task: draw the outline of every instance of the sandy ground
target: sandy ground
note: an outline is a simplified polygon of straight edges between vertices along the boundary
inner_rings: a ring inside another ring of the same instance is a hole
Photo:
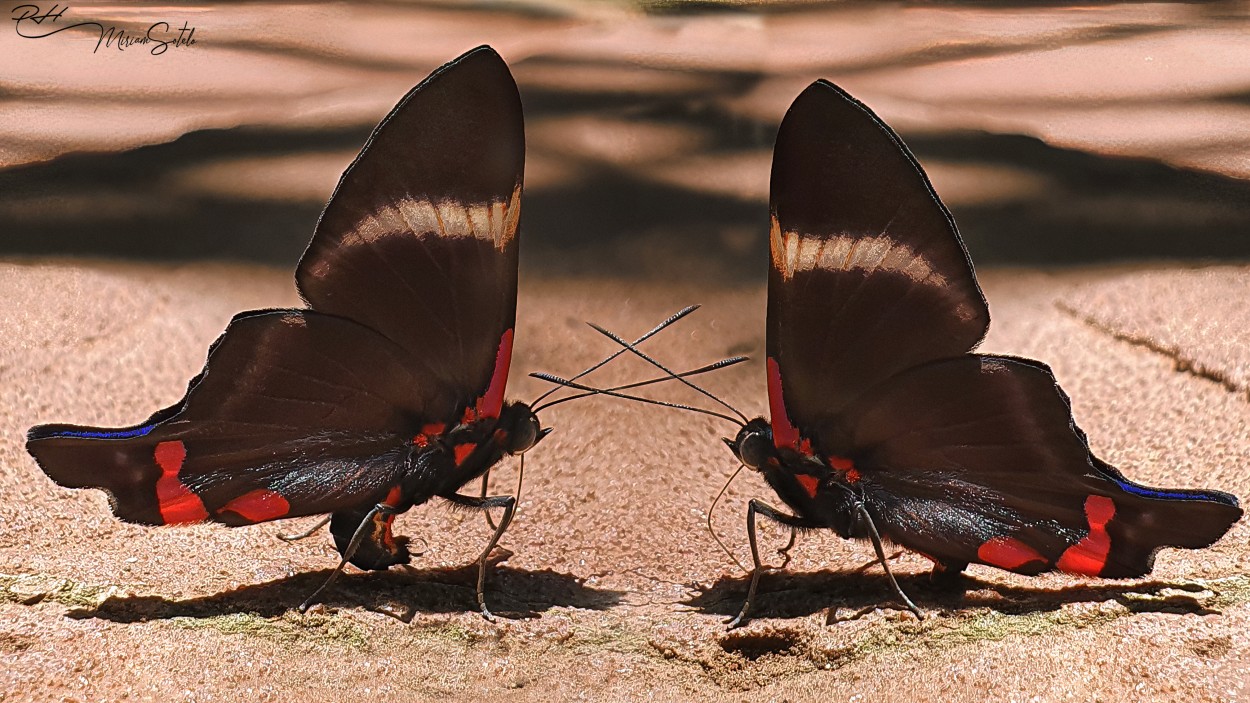
[[[474,611],[471,560],[488,535],[482,519],[429,504],[400,518],[399,530],[429,543],[412,567],[375,575],[351,571],[310,615],[294,610],[337,559],[325,533],[292,545],[275,539],[310,520],[233,529],[216,526],[152,529],[114,522],[102,495],[58,489],[22,450],[22,432],[35,421],[128,424],[178,397],[211,341],[236,309],[295,303],[288,271],[262,267],[110,265],[64,261],[0,263],[0,540],[0,698],[7,700],[178,700],[403,699],[496,700],[871,700],[940,698],[944,700],[1245,700],[1250,666],[1250,528],[1243,522],[1214,547],[1200,552],[1164,551],[1151,578],[1119,583],[1052,576],[1029,579],[975,566],[963,597],[929,590],[921,583],[926,561],[904,554],[894,563],[904,586],[931,617],[922,623],[888,606],[886,586],[867,546],[816,534],[803,537],[787,573],[764,578],[757,620],[729,634],[720,622],[739,607],[746,583],[703,528],[704,513],[733,465],[718,437],[733,431],[725,422],[663,409],[596,401],[557,406],[543,417],[557,432],[529,456],[522,511],[502,543],[514,554],[500,563],[488,586],[495,608],[514,617],[489,625]],[[1053,364],[1098,452],[1138,481],[1171,486],[1207,486],[1250,496],[1245,334],[1247,268],[1165,268],[1068,271],[992,270],[981,273],[995,321],[985,349],[1039,357]],[[764,289],[528,278],[523,284],[511,397],[533,398],[542,386],[523,374],[538,369],[569,373],[612,349],[580,322],[590,318],[625,334],[638,333],[685,303],[702,302],[705,309],[650,344],[655,352],[680,367],[731,354],[761,354]],[[764,411],[763,372],[755,361],[707,379],[707,385],[749,414]],[[742,476],[714,516],[719,532],[745,561],[744,501],[769,493],[753,476]],[[639,377],[646,370],[623,360],[601,373],[603,382]],[[512,485],[515,466],[496,473],[497,490]],[[663,395],[693,401],[672,387]],[[831,607],[840,621],[825,625]]]

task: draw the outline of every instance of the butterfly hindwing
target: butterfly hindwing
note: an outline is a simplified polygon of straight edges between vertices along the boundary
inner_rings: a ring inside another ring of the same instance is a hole
[[[1241,514],[1233,497],[1217,491],[1159,490],[1133,484],[1091,454],[1084,435],[1073,423],[1069,401],[1045,365],[1025,359],[976,355],[933,362],[902,373],[868,392],[840,418],[846,430],[842,437],[817,437],[816,443],[854,460],[867,504],[884,536],[944,563],[982,563],[1024,573],[1058,570],[1095,576],[1126,577],[1149,573],[1155,552],[1163,546],[1201,548],[1217,540]]]
[[[415,362],[428,366],[445,384],[475,398],[485,393],[499,357],[510,354],[516,304],[518,233],[524,153],[524,132],[519,93],[506,65],[492,49],[480,47],[435,72],[410,92],[376,129],[363,152],[345,172],[298,267],[296,276],[300,291],[313,309],[350,318],[379,332],[404,348]]]
[[[115,513],[127,521],[156,524],[212,519],[233,524],[327,512],[382,497],[402,468],[408,442],[424,423],[454,418],[461,402],[448,390],[439,391],[435,377],[419,365],[408,364],[404,349],[355,322],[300,309],[241,313],[211,348],[205,369],[173,412],[148,424],[122,430],[56,425],[33,427],[26,446],[48,475],[63,486],[104,488],[112,494]],[[235,509],[257,498],[257,491],[271,492],[269,508],[240,511]]]
[[[772,418],[787,416],[798,426],[809,427],[846,405],[866,389],[901,370],[935,359],[968,352],[984,337],[990,317],[952,217],[935,194],[925,174],[895,133],[866,107],[830,83],[819,80],[798,96],[780,126],[774,154],[771,188],[771,263],[768,297],[767,348],[769,359],[783,370],[785,408],[775,407],[780,392],[773,392]]]

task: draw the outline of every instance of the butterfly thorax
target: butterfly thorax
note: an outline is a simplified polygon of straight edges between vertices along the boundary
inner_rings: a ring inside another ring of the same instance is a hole
[[[823,523],[845,537],[851,536],[859,472],[847,458],[826,456],[805,439],[792,446],[777,446],[770,423],[763,418],[756,418],[742,427],[735,440],[727,442],[736,455],[747,467],[759,472],[778,495],[797,515]]]
[[[471,408],[462,415],[459,424],[431,423],[422,426],[412,439],[407,459],[407,469],[403,483],[403,493],[408,506],[423,502],[432,496],[453,494],[467,483],[480,477],[506,454],[519,454],[529,449],[545,434],[532,410],[525,403],[507,402],[497,416],[475,414]]]
[[[393,536],[392,525],[396,515],[437,496],[450,497],[466,484],[480,477],[506,454],[519,454],[529,449],[546,434],[529,406],[522,403],[505,403],[497,415],[479,414],[471,408],[460,415],[462,421],[449,427],[447,423],[426,423],[412,437],[405,460],[406,466],[399,484],[389,487],[382,503],[391,509],[385,512],[374,512],[375,503],[371,502],[335,513],[330,528],[341,554],[365,521],[371,521],[372,525],[359,542],[350,562],[363,569],[385,569],[393,565],[410,563],[410,556],[406,538]]]

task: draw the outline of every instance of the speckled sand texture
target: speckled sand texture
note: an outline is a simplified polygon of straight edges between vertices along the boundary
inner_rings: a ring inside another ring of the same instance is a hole
[[[22,432],[34,422],[130,423],[178,397],[227,319],[240,308],[296,304],[287,270],[211,265],[164,267],[51,261],[0,266],[0,564],[0,698],[7,700],[407,700],[813,700],[1244,700],[1250,654],[1250,554],[1244,522],[1211,550],[1163,552],[1152,578],[1126,582],[1083,581],[1063,575],[1028,579],[973,566],[973,585],[963,599],[926,590],[919,578],[927,562],[905,554],[894,563],[904,586],[931,617],[921,624],[886,606],[887,588],[866,547],[821,534],[804,535],[786,574],[765,577],[756,621],[727,635],[720,620],[737,609],[746,585],[703,528],[704,512],[733,465],[718,437],[731,431],[727,423],[661,409],[598,401],[554,407],[544,418],[557,432],[530,455],[522,510],[502,544],[515,553],[491,576],[490,597],[497,610],[525,614],[525,619],[486,623],[474,611],[471,560],[488,535],[482,518],[427,504],[399,518],[398,530],[429,543],[411,569],[343,578],[309,616],[293,610],[338,560],[325,533],[292,545],[274,538],[311,521],[230,529],[218,526],[148,529],[114,522],[102,494],[58,489],[22,450]],[[1172,486],[1209,486],[1249,496],[1250,409],[1245,391],[1195,375],[1135,339],[1177,351],[1189,367],[1244,370],[1250,351],[1218,344],[1217,329],[1240,334],[1246,269],[1091,270],[1076,274],[997,269],[981,273],[995,321],[985,349],[1039,357],[1053,365],[1097,451],[1139,481]],[[649,344],[657,354],[681,368],[735,353],[761,354],[764,292],[757,284],[735,289],[577,280],[524,281],[510,396],[529,400],[542,388],[524,374],[537,369],[568,373],[609,352],[612,346],[580,323],[589,318],[627,335],[639,333],[683,304],[700,301],[705,309]],[[706,380],[708,386],[750,414],[764,411],[763,371],[755,361]],[[768,491],[754,476],[740,477],[715,515],[717,530],[745,561],[744,501]],[[647,370],[623,360],[602,375],[602,381],[636,378]],[[512,486],[515,468],[497,473],[498,490]],[[844,621],[825,626],[829,605]],[[780,547],[782,535],[772,530],[765,541]]]

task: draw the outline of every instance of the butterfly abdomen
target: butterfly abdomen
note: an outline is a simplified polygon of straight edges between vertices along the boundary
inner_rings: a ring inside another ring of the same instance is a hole
[[[382,503],[395,509],[395,512],[385,513],[375,511],[372,504],[363,505],[351,510],[333,512],[330,528],[336,547],[342,555],[348,553],[348,547],[359,530],[365,530],[350,560],[353,565],[365,570],[384,570],[394,565],[410,563],[411,559],[407,538],[393,535],[392,526],[397,514],[407,510],[412,504],[405,499],[402,487],[396,486],[391,489]]]

